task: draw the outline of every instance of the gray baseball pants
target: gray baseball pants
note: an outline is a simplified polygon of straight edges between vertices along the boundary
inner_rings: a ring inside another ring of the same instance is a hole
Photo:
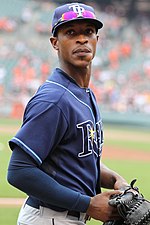
[[[55,211],[41,206],[40,207],[39,209],[34,208],[26,204],[24,205],[23,205],[20,211],[18,218],[17,225],[84,225],[86,224],[86,220],[87,218],[85,213],[80,213],[80,218],[73,216],[68,215],[68,211],[60,212]]]

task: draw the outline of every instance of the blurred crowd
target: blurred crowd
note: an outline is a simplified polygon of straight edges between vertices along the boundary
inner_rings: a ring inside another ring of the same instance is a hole
[[[123,14],[117,13],[113,7],[108,7],[104,11],[97,11],[98,16],[104,23],[104,28],[99,33],[99,41],[96,56],[93,62],[93,74],[90,86],[94,91],[97,99],[102,110],[106,111],[123,112],[136,112],[150,114],[150,27],[148,18],[142,14],[138,14],[134,20],[130,21]],[[40,84],[44,82],[50,73],[54,66],[57,66],[56,58],[56,54],[50,45],[49,40],[50,35],[51,13],[56,3],[42,3],[31,1],[24,4],[20,13],[17,17],[11,15],[3,16],[0,15],[0,115],[4,114],[8,116],[20,117],[27,102],[34,93]]]

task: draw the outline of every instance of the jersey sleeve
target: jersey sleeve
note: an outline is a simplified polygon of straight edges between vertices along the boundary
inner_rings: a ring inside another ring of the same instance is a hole
[[[67,129],[67,122],[65,117],[61,110],[58,106],[53,103],[45,102],[34,102],[34,104],[32,103],[28,104],[26,110],[25,109],[24,121],[22,126],[18,132],[15,137],[12,138],[9,143],[11,149],[13,150],[14,146],[17,145],[20,147],[32,157],[40,165],[43,161],[61,140],[65,133]]]
[[[18,147],[16,146],[12,154],[9,164],[8,170],[7,179],[10,184],[26,193],[31,197],[31,196],[44,203],[51,205],[52,209],[54,207],[60,207],[64,210],[68,209],[70,210],[74,210],[82,212],[86,212],[90,202],[90,197],[86,195],[82,195],[82,194],[73,190],[62,185],[56,181],[50,176],[48,175],[37,167],[36,163],[32,160],[32,158]],[[44,190],[43,192],[43,188],[44,186]]]

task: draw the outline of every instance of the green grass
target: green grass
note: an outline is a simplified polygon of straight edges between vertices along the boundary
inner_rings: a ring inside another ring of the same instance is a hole
[[[150,193],[149,188],[150,176],[149,172],[150,168],[150,163],[148,162],[140,161],[126,160],[110,160],[106,159],[108,160],[104,160],[105,165],[109,166],[112,169],[116,171],[124,177],[125,177],[128,182],[129,182],[134,179],[137,179],[137,181],[135,185],[139,187],[139,190],[143,193],[146,198],[150,199]]]
[[[7,171],[9,160],[11,155],[11,151],[8,146],[8,140],[10,140],[12,136],[13,135],[7,134],[2,134],[0,137],[0,148],[1,146],[0,155],[0,174],[1,186],[0,197],[21,197],[26,196],[23,193],[9,185],[7,182]]]
[[[21,123],[21,120],[17,119],[4,118],[0,118],[0,125],[8,126],[12,125],[13,126],[18,126],[18,128]]]
[[[18,215],[20,208],[0,208],[0,224],[3,225],[15,225],[18,223],[16,223]]]
[[[150,143],[147,141],[136,142],[136,144],[134,140],[133,141],[129,140],[131,141],[122,140],[118,139],[120,140],[107,140],[107,146],[111,146],[120,147],[124,149],[128,149],[127,148],[129,149],[141,151],[141,150],[144,151],[150,151]]]
[[[149,185],[150,177],[149,173],[150,167],[149,162],[130,160],[130,156],[128,156],[128,159],[116,160],[107,159],[103,160],[106,165],[119,173],[126,178],[128,182],[137,177],[137,181],[136,185],[140,188],[140,190],[146,198],[150,199]],[[150,134],[149,130],[141,130],[141,134],[139,130],[133,128],[128,131],[127,127],[112,127],[104,127],[105,134],[109,133],[114,135],[112,138],[106,137],[105,142],[105,146],[110,146],[114,148],[124,148],[141,151],[150,151],[150,142],[149,138],[143,141],[141,137],[148,136]],[[11,154],[11,150],[9,149],[8,142],[15,134],[14,131],[8,129],[8,131],[0,132],[0,197],[25,197],[26,195],[8,184],[6,178],[8,165]],[[8,208],[0,207],[0,225],[15,225],[16,223],[18,213],[20,208]],[[20,126],[20,121],[16,120],[9,120],[5,119],[1,120],[0,118],[0,126],[19,128]],[[128,133],[133,134],[137,134],[137,142],[135,136],[135,140],[126,140],[123,138],[118,138],[118,133],[123,134],[122,137]],[[92,220],[86,224],[91,225],[99,225],[103,223],[93,220]]]

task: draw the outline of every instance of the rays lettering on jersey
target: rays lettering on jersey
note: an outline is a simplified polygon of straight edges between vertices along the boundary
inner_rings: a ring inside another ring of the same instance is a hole
[[[94,153],[97,157],[101,155],[103,142],[103,134],[102,125],[102,121],[97,122],[95,127],[93,123],[93,122],[89,120],[79,124],[77,124],[77,128],[82,130],[82,152],[81,152],[77,155],[80,157],[84,157],[90,155]]]

